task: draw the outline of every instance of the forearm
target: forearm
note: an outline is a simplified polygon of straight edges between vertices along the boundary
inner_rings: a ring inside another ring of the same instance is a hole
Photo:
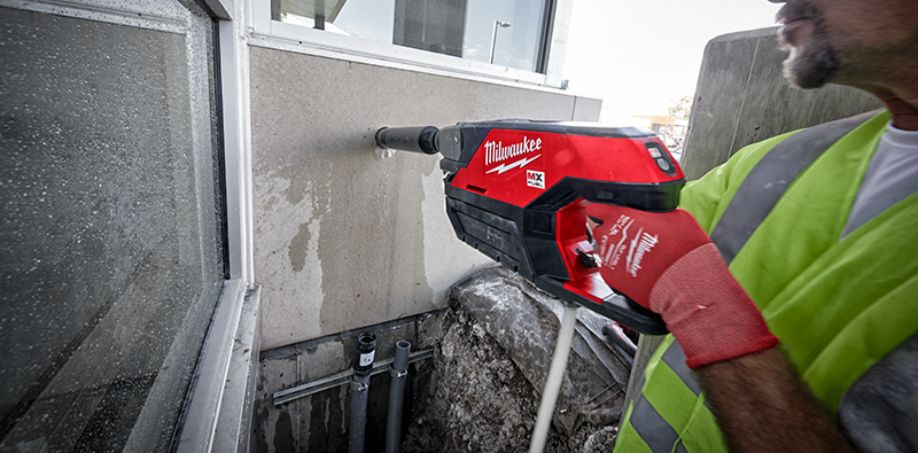
[[[703,366],[695,369],[731,452],[855,452],[851,446],[797,375],[792,366],[777,347],[765,351]]]

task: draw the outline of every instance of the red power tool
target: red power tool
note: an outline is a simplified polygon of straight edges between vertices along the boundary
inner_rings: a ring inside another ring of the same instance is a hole
[[[668,330],[660,317],[612,290],[599,275],[585,223],[586,201],[620,205],[648,211],[668,211],[677,208],[684,175],[663,144],[651,133],[634,128],[607,127],[587,123],[496,120],[492,121],[462,123],[440,129],[433,127],[381,128],[376,134],[377,145],[386,148],[442,155],[441,168],[445,173],[445,191],[447,212],[458,238],[495,260],[519,273],[539,288],[565,301],[575,302],[645,334],[665,334]]]

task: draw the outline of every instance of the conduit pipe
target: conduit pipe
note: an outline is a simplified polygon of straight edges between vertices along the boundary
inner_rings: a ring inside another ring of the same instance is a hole
[[[568,360],[572,341],[574,336],[576,322],[577,306],[572,304],[566,304],[549,372],[542,395],[535,428],[532,435],[529,453],[541,453],[544,447],[561,384]]]
[[[411,344],[405,340],[401,340],[396,343],[395,357],[390,371],[391,381],[388,408],[387,435],[386,440],[386,453],[399,453],[400,447],[402,424],[404,390],[406,385]]]
[[[349,453],[364,453],[364,448],[366,421],[366,412],[371,372],[375,356],[376,336],[371,333],[363,333],[358,336],[358,352],[351,384],[351,395],[349,437]]]

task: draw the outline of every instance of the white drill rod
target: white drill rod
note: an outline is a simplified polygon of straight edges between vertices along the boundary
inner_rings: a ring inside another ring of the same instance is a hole
[[[573,304],[566,304],[549,372],[541,400],[535,428],[531,440],[529,453],[541,453],[544,447],[561,384],[568,360],[577,319],[577,306]]]

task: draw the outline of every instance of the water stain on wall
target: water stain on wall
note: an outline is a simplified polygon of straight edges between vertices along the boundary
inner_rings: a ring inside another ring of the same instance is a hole
[[[275,426],[274,443],[274,451],[281,452],[290,452],[295,451],[295,440],[293,436],[293,429],[291,417],[289,413],[285,411],[282,411]]]
[[[291,241],[288,251],[288,256],[294,272],[300,272],[304,269],[310,237],[309,224],[307,223],[302,223],[299,227],[298,232]]]

